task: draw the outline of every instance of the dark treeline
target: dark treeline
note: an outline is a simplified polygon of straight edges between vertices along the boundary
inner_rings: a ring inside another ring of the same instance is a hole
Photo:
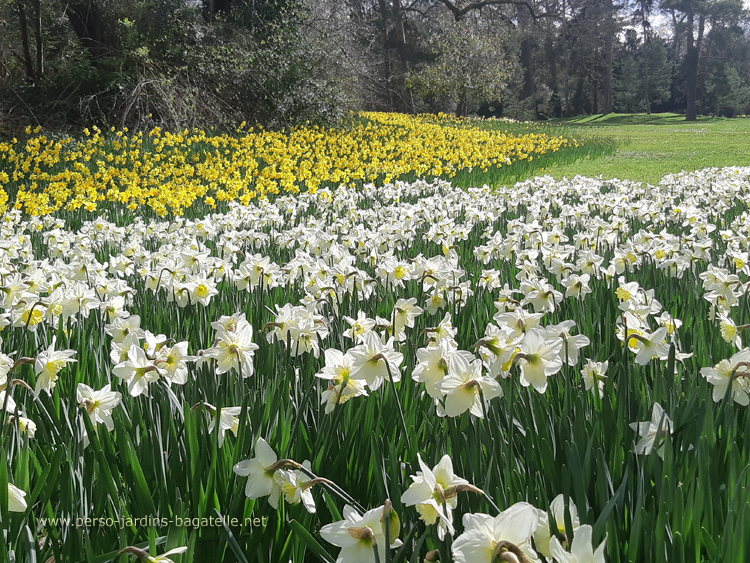
[[[408,112],[440,111],[534,119],[614,112],[683,112],[689,120],[701,114],[733,116],[750,112],[750,28],[742,0],[458,0],[0,0],[0,127],[7,133],[30,124],[58,128],[86,125],[144,128],[159,125],[173,129],[198,126],[232,130],[242,121],[281,128],[302,122],[329,123],[346,118],[350,110],[365,109]]]

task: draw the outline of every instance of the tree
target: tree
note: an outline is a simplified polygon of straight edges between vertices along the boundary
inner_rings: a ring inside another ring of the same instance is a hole
[[[451,98],[455,103],[455,115],[460,116],[465,115],[472,100],[493,100],[501,98],[513,68],[501,39],[494,30],[464,21],[447,24],[440,35],[429,40],[429,45],[437,57],[435,62],[424,69],[409,76],[408,83],[426,95]]]

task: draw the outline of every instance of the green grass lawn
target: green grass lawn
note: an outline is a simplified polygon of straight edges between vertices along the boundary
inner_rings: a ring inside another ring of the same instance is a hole
[[[578,174],[592,177],[601,175],[606,179],[617,178],[648,182],[655,184],[666,174],[694,170],[707,167],[720,167],[738,165],[750,165],[750,119],[740,117],[736,119],[701,117],[695,122],[686,122],[683,115],[668,114],[616,114],[578,117],[555,121],[575,135],[578,131],[582,135],[614,140],[619,143],[615,154],[596,158],[587,158],[574,162],[556,163],[543,170],[557,178],[572,177]]]

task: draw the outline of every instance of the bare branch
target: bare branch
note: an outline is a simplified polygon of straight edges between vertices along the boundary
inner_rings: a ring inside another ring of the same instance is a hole
[[[534,9],[529,2],[522,0],[486,0],[470,4],[462,8],[460,8],[450,0],[438,0],[450,10],[454,17],[455,21],[459,21],[464,16],[468,13],[475,10],[480,10],[485,7],[496,5],[512,5],[527,8],[531,17],[535,21],[542,18],[548,18],[561,19],[559,15],[554,13],[548,12],[539,14],[535,13]]]

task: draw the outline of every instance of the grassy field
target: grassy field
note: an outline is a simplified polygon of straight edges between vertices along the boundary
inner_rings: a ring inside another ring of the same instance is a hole
[[[556,122],[575,135],[583,135],[615,140],[618,144],[616,154],[553,165],[545,170],[556,178],[571,177],[576,175],[595,176],[601,175],[606,179],[616,178],[657,183],[666,174],[703,168],[746,165],[750,164],[750,151],[748,147],[748,135],[750,131],[750,119],[740,118],[736,119],[701,117],[695,122],[686,122],[683,116],[675,114],[658,114],[646,115],[613,114],[606,116],[589,116],[570,118]]]

